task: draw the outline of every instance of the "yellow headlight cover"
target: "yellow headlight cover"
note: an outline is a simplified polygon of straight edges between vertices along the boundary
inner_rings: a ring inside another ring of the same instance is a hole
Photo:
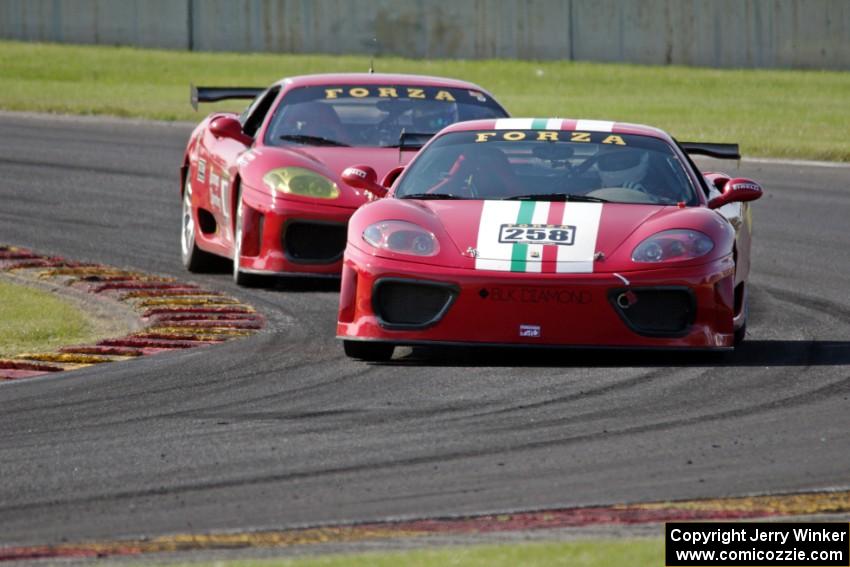
[[[287,167],[272,170],[266,173],[263,178],[264,183],[271,189],[282,193],[320,199],[337,199],[340,193],[338,186],[333,182],[320,174],[305,168],[297,167]]]

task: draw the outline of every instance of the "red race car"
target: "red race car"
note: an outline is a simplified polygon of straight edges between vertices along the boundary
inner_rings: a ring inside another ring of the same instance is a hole
[[[182,262],[191,272],[209,269],[215,256],[232,258],[234,281],[244,285],[255,274],[339,275],[346,238],[346,223],[353,212],[368,199],[364,193],[338,182],[343,167],[354,162],[368,163],[388,184],[428,138],[447,125],[463,120],[506,117],[506,110],[488,93],[472,83],[436,77],[363,73],[300,76],[284,79],[267,88],[192,88],[192,103],[245,98],[254,100],[241,115],[222,112],[211,114],[196,127],[188,142],[181,170],[182,220]]]
[[[502,119],[467,122],[447,127],[434,137],[397,179],[386,197],[359,209],[350,220],[342,277],[337,329],[348,356],[368,360],[388,360],[396,345],[438,344],[729,349],[745,335],[751,227],[749,202],[762,196],[762,188],[751,180],[698,171],[688,153],[739,159],[737,144],[678,143],[663,131],[646,126],[591,120],[533,119]],[[370,166],[358,165],[343,173],[346,183],[381,196],[388,192]]]

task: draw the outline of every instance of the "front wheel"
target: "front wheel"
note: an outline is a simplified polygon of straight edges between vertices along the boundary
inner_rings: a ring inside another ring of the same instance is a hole
[[[379,362],[391,360],[394,350],[394,346],[388,343],[364,341],[356,341],[344,340],[343,343],[345,353],[348,357],[371,362]]]
[[[259,282],[259,277],[255,275],[246,273],[241,270],[241,263],[243,232],[243,205],[241,195],[237,195],[237,205],[235,222],[234,239],[232,270],[233,280],[237,285],[247,287],[256,286]]]
[[[184,266],[188,271],[198,273],[208,272],[213,269],[217,258],[212,254],[200,249],[196,242],[196,225],[193,214],[192,205],[192,193],[191,182],[187,179],[182,201],[181,228],[181,259]]]

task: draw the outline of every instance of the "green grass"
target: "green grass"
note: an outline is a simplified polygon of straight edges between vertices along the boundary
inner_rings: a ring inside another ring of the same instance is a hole
[[[745,155],[820,159],[850,161],[850,144],[847,139],[850,120],[850,72],[767,70],[723,70],[669,66],[663,67],[559,61],[539,62],[504,60],[414,60],[382,57],[375,61],[377,71],[435,74],[472,80],[491,91],[516,116],[553,116],[607,119],[644,123],[661,127],[680,139],[741,143]],[[0,42],[0,109],[86,114],[102,114],[170,120],[198,120],[203,114],[193,112],[188,103],[188,84],[264,86],[286,76],[307,73],[367,70],[369,58],[356,56],[208,53],[123,48]]]
[[[60,346],[84,342],[92,338],[93,334],[92,326],[84,313],[72,305],[60,299],[48,292],[19,285],[0,280],[0,358],[27,352],[39,352],[53,350]]]
[[[226,561],[214,563],[216,567],[394,567],[402,565],[406,567],[433,567],[456,566],[483,567],[541,567],[545,566],[586,567],[611,567],[618,566],[641,567],[656,567],[664,564],[663,553],[663,544],[662,540],[626,539],[607,539],[600,540],[503,545],[435,548],[418,549],[413,551],[313,556],[291,559]],[[204,564],[191,564],[196,567]]]

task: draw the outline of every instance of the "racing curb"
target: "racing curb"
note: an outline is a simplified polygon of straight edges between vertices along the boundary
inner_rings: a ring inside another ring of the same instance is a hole
[[[769,495],[573,508],[411,520],[404,520],[307,527],[295,529],[216,533],[188,533],[149,538],[65,543],[56,545],[0,547],[0,561],[15,561],[54,558],[128,556],[156,553],[261,548],[286,548],[296,546],[385,540],[406,538],[411,539],[442,535],[466,535],[605,526],[652,524],[674,521],[725,520],[745,520],[759,518],[785,518],[850,513],[850,490]]]
[[[111,362],[133,359],[137,357],[219,343],[253,334],[264,326],[265,320],[254,308],[219,292],[204,289],[195,284],[181,282],[173,278],[153,275],[96,264],[70,261],[58,256],[45,256],[24,248],[0,245],[0,272],[12,273],[25,282],[48,282],[90,294],[99,299],[118,301],[132,309],[141,319],[143,328],[126,336],[101,340],[95,343],[64,347],[55,352],[24,353],[11,358],[0,358],[0,381],[29,378]]]

